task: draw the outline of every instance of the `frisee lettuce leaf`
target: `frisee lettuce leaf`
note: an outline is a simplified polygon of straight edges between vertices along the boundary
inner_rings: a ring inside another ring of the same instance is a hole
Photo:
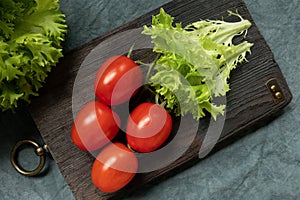
[[[58,62],[59,58],[63,56],[62,53],[61,43],[64,39],[66,28],[65,17],[60,11],[59,0],[1,0],[0,3],[0,108],[4,110],[16,108],[20,101],[30,102],[30,96],[38,96],[38,91],[41,87],[52,67]]]
[[[240,63],[246,61],[246,54],[251,53],[250,49],[254,44],[244,41],[236,45],[232,43],[234,36],[243,35],[246,37],[247,31],[251,25],[250,21],[243,19],[238,13],[229,12],[229,14],[237,16],[240,20],[237,22],[226,22],[222,20],[201,20],[190,24],[183,28],[181,22],[173,25],[174,18],[161,9],[159,14],[152,17],[152,24],[150,27],[144,26],[143,34],[151,36],[154,47],[153,51],[161,55],[157,60],[154,68],[155,72],[150,78],[151,85],[155,88],[156,92],[163,97],[166,104],[166,108],[178,115],[185,115],[190,112],[196,120],[205,116],[205,110],[209,112],[215,120],[219,114],[224,114],[225,105],[217,105],[213,103],[213,98],[221,96],[225,96],[230,89],[228,82],[230,76],[230,72]]]

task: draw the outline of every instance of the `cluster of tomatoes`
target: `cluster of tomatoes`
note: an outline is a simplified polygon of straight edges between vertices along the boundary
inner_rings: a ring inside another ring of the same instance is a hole
[[[94,86],[95,94],[98,99],[84,105],[77,115],[72,126],[71,137],[74,144],[82,150],[90,152],[101,149],[93,164],[91,174],[92,181],[97,188],[104,192],[114,192],[122,188],[130,182],[138,171],[138,160],[134,151],[141,153],[145,153],[154,151],[160,147],[167,139],[170,134],[172,127],[172,120],[170,114],[160,105],[149,102],[144,102],[135,107],[127,117],[126,126],[126,141],[128,145],[124,142],[110,142],[119,134],[123,134],[120,130],[121,120],[117,112],[113,111],[113,107],[127,102],[136,94],[138,89],[142,86],[143,78],[143,74],[141,68],[131,59],[125,56],[113,56],[106,60],[100,67],[96,76]]]

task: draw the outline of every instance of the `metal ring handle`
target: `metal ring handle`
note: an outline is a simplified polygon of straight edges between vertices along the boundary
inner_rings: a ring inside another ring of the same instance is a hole
[[[46,151],[46,146],[42,147],[41,147],[35,142],[31,140],[23,140],[18,142],[17,142],[11,152],[11,162],[16,171],[25,176],[34,176],[40,173],[43,168],[45,164],[46,157],[45,153],[47,150]],[[25,170],[21,167],[19,165],[17,161],[17,155],[19,152],[20,148],[26,146],[26,145],[30,145],[34,147],[35,147],[35,153],[40,157],[40,161],[39,164],[34,170],[30,171]]]

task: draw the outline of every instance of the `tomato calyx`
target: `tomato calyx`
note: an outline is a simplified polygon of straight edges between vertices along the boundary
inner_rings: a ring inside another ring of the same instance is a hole
[[[128,142],[126,145],[128,149],[134,153],[140,153],[138,152],[133,149],[132,148],[129,144]]]

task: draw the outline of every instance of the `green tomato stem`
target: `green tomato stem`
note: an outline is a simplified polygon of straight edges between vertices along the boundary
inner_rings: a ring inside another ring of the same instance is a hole
[[[136,43],[134,43],[129,50],[128,54],[127,55],[128,58],[130,58],[132,54],[135,44]]]

